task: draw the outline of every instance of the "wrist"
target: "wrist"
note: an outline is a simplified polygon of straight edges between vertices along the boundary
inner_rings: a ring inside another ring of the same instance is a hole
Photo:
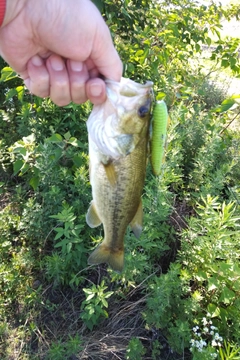
[[[14,19],[19,13],[23,8],[26,2],[26,0],[0,0],[0,9],[2,5],[2,11],[5,13],[2,13],[2,22],[0,25],[0,27],[2,27],[6,25]]]

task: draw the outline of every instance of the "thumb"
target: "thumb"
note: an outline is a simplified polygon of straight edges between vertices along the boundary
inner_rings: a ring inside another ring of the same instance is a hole
[[[110,31],[105,22],[102,22],[101,25],[102,29],[97,29],[97,34],[96,34],[93,48],[91,58],[98,70],[100,74],[102,74],[105,78],[116,81],[120,81],[122,74],[123,66],[118,53],[113,44],[111,37]]]

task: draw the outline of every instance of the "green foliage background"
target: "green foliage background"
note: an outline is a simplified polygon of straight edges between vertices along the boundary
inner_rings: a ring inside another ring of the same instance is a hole
[[[47,99],[41,99],[29,94],[16,74],[1,60],[0,105],[0,357],[5,360],[10,359],[96,359],[118,358],[127,359],[239,359],[240,327],[240,253],[239,242],[240,206],[239,111],[240,95],[229,97],[214,86],[204,72],[206,64],[231,71],[236,78],[240,77],[238,50],[239,38],[221,39],[221,19],[240,18],[240,5],[233,5],[227,9],[213,3],[208,6],[185,0],[108,1],[95,0],[109,27],[115,44],[124,64],[124,76],[140,82],[152,79],[157,98],[164,99],[168,105],[171,121],[168,132],[168,146],[161,176],[154,177],[149,166],[143,195],[144,215],[144,229],[140,239],[135,239],[129,230],[126,235],[125,269],[122,274],[116,274],[105,266],[87,267],[87,255],[103,238],[103,229],[89,229],[85,222],[85,215],[92,196],[88,173],[88,151],[86,121],[91,111],[90,102],[80,106],[73,104],[60,108]],[[203,46],[213,46],[205,62],[195,61],[202,53]]]

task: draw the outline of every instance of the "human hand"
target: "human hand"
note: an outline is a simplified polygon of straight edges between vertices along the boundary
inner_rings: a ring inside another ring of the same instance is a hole
[[[105,83],[99,76],[120,82],[122,71],[122,63],[113,45],[109,30],[95,5],[89,0],[7,0],[5,17],[0,32],[0,54],[9,64],[24,80],[25,84],[33,94],[42,97],[49,96],[58,106],[63,106],[72,101],[79,104],[84,102],[88,99],[95,104],[101,104],[106,99]]]

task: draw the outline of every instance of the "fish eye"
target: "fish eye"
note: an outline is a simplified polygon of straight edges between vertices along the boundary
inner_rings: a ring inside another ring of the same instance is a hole
[[[141,106],[138,110],[138,115],[143,118],[144,117],[148,114],[149,110],[149,107],[147,106]]]

